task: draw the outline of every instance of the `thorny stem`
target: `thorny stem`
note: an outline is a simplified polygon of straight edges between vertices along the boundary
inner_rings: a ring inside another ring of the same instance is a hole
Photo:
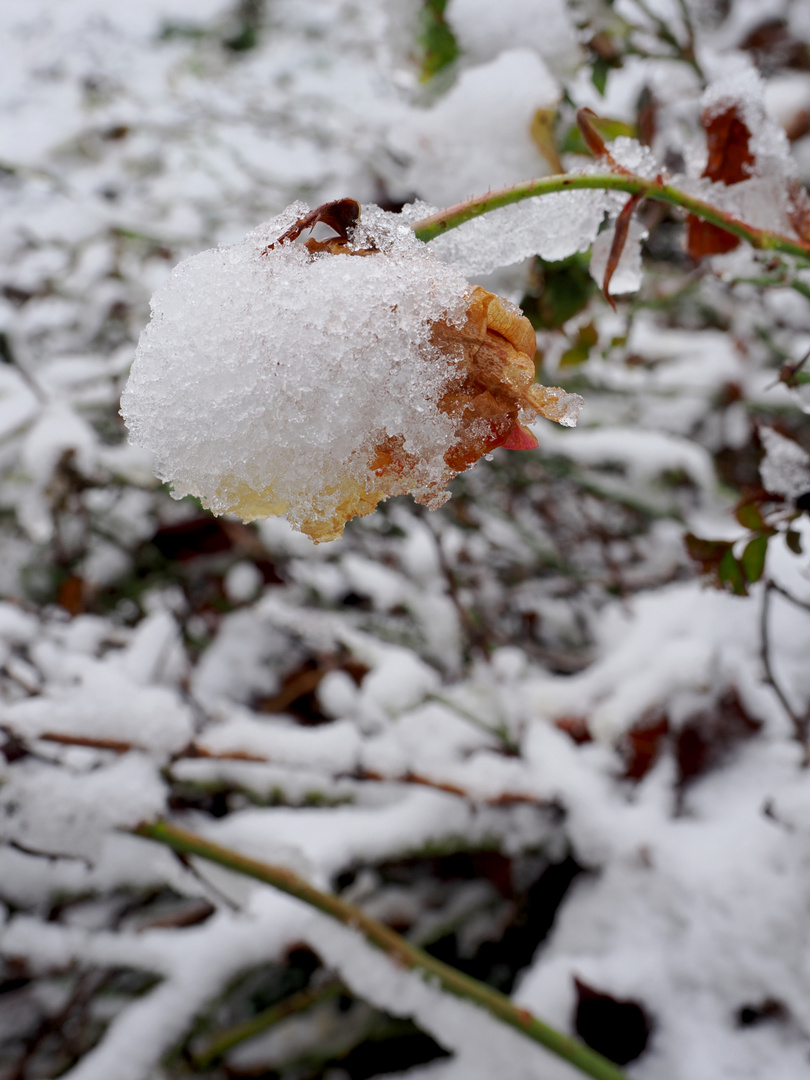
[[[775,591],[792,600],[789,594],[770,580],[765,580],[764,585],[760,621],[761,656],[765,675],[765,681],[769,683],[789,718],[793,727],[795,736],[803,750],[803,766],[810,766],[810,744],[808,740],[808,723],[810,716],[800,717],[790,703],[784,691],[776,679],[770,657],[769,614],[771,593]]]
[[[571,190],[614,190],[676,206],[736,236],[758,250],[773,251],[810,260],[810,243],[749,225],[703,200],[689,194],[657,178],[649,179],[623,172],[600,174],[563,174],[527,181],[475,197],[429,216],[415,223],[412,228],[419,239],[427,242],[460,225],[487,212],[533,197]]]
[[[253,860],[186,830],[162,821],[141,824],[135,831],[138,835],[164,844],[179,853],[201,857],[240,874],[262,881],[298,899],[363,934],[368,942],[385,952],[394,963],[420,974],[427,982],[438,982],[444,989],[485,1009],[494,1017],[552,1052],[595,1080],[627,1080],[626,1075],[613,1063],[581,1042],[560,1032],[514,1004],[508,996],[436,959],[357,907],[335,895],[319,890],[289,869]]]

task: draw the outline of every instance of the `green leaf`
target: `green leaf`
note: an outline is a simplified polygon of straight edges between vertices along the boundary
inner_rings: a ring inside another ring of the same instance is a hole
[[[248,51],[256,47],[258,43],[258,34],[255,26],[245,25],[236,33],[224,41],[225,47],[234,52],[239,52]]]
[[[560,160],[556,145],[556,138],[555,127],[557,116],[557,108],[541,108],[536,111],[530,126],[530,133],[535,144],[543,157],[554,173],[561,173],[565,171]]]
[[[589,118],[591,124],[607,142],[620,136],[637,137],[637,130],[635,125],[608,117],[594,116]],[[560,148],[560,153],[590,154],[578,125],[573,124],[563,137]]]
[[[444,17],[447,0],[425,0],[420,17],[419,45],[422,51],[422,60],[420,78],[422,82],[426,82],[455,60],[459,52],[458,44]]]
[[[592,83],[600,95],[604,97],[608,74],[612,65],[608,61],[598,56],[593,62],[591,79]]]
[[[800,533],[794,530],[788,530],[786,534],[786,541],[787,545],[792,552],[797,555],[801,555],[803,553]]]
[[[547,262],[537,257],[533,270],[534,284],[530,293],[521,300],[521,307],[536,329],[556,329],[585,308],[597,287],[589,272],[589,260],[587,256],[577,255],[559,262]]]
[[[569,349],[564,352],[559,362],[559,367],[563,368],[577,365],[587,360],[591,349],[598,341],[598,331],[592,321],[579,329],[576,341]]]
[[[718,570],[718,579],[721,584],[730,586],[732,592],[737,595],[747,595],[746,582],[742,566],[733,554],[730,544],[720,562]]]
[[[739,506],[735,515],[739,523],[744,527],[753,531],[759,531],[766,527],[759,508],[754,503],[748,502]]]
[[[686,533],[684,537],[685,546],[691,558],[700,563],[704,573],[715,573],[726,552],[732,547],[730,542],[722,540],[715,540],[699,537],[691,533]]]
[[[754,582],[760,579],[764,570],[769,536],[768,534],[760,534],[752,539],[746,546],[742,555],[741,562],[743,570],[749,582]]]
[[[592,321],[579,329],[578,336],[579,343],[586,345],[590,348],[598,343],[599,335],[595,323]]]
[[[558,365],[560,369],[577,366],[587,361],[589,354],[589,347],[581,343],[579,343],[565,351],[560,358]]]

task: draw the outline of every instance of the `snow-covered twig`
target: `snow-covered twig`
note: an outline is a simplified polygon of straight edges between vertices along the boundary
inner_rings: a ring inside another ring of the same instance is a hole
[[[437,980],[446,991],[476,1003],[498,1019],[567,1061],[583,1073],[598,1080],[626,1080],[625,1074],[605,1057],[540,1020],[527,1010],[519,1008],[504,994],[436,959],[354,905],[337,896],[318,889],[289,869],[248,858],[189,831],[162,821],[140,824],[135,831],[139,835],[162,843],[183,855],[194,855],[218,864],[232,871],[264,882],[304,902],[363,934],[368,941],[385,952],[397,964],[421,974],[427,979]]]

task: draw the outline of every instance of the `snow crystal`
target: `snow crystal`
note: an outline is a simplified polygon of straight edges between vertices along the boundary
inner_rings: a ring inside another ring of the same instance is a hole
[[[654,1045],[665,1061],[678,1061],[675,1069],[653,1068],[650,1075],[706,1078],[721,1075],[752,1078],[767,1074],[773,1049],[735,1029],[731,1019],[744,1002],[772,998],[807,1000],[806,971],[796,947],[797,878],[801,873],[778,811],[762,812],[781,791],[805,787],[801,775],[777,743],[740,753],[718,787],[695,785],[688,813],[672,821],[669,807],[658,799],[669,785],[661,768],[650,774],[625,806],[615,801],[607,817],[595,810],[596,800],[585,786],[567,793],[577,804],[571,820],[579,853],[585,840],[600,864],[609,857],[611,867],[592,879],[581,879],[561,913],[540,960],[527,974],[518,992],[518,1001],[553,1021],[567,1021],[574,975],[619,997],[642,1000],[654,1018],[667,1017],[656,1029]],[[787,1024],[779,1027],[780,1075],[802,1076],[807,1048]],[[672,986],[681,986],[681,1004],[674,1014],[671,1009]],[[699,962],[711,950],[716,959],[709,967]],[[766,894],[757,892],[762,881],[768,882]],[[685,1032],[698,1035],[697,1048]]]
[[[291,898],[252,887],[248,896],[253,910],[249,919],[222,912],[203,927],[188,927],[182,936],[156,928],[139,933],[93,933],[83,929],[16,917],[4,932],[1,946],[6,955],[31,957],[36,964],[63,967],[79,961],[101,967],[129,967],[165,975],[156,988],[137,998],[113,1019],[99,1043],[63,1075],[74,1080],[100,1080],[114,1075],[118,1080],[139,1080],[160,1075],[159,1061],[208,1003],[237,973],[261,960],[276,959],[289,941],[302,940],[313,916]]]
[[[596,189],[554,193],[527,199],[482,215],[432,240],[428,245],[440,259],[456,265],[467,275],[488,273],[500,267],[521,261],[528,256],[537,255],[548,261],[558,261],[588,249],[595,239],[605,215],[613,206],[609,194]]]
[[[162,976],[144,995],[96,995],[88,1007],[101,1025],[97,1045],[65,1069],[70,1080],[154,1080],[200,1022],[213,1034],[238,1002],[226,987],[247,968],[263,979],[295,942],[309,942],[369,1007],[411,1016],[454,1056],[410,1069],[411,1080],[561,1080],[573,1070],[472,1007],[403,972],[352,934],[268,888],[196,859],[188,870],[167,849],[119,830],[165,809],[170,784],[177,819],[246,851],[293,865],[323,884],[348,869],[372,885],[345,896],[400,925],[377,862],[411,853],[495,845],[512,863],[516,902],[539,866],[571,856],[585,870],[565,895],[547,939],[520,975],[514,999],[572,1032],[576,977],[647,1008],[656,1026],[646,1057],[629,1069],[650,1080],[806,1076],[808,790],[800,749],[761,662],[762,582],[743,598],[701,588],[682,548],[683,521],[699,536],[745,541],[716,480],[715,455],[751,442],[753,413],[775,408],[773,356],[802,357],[810,344],[802,296],[699,276],[684,295],[678,261],[660,263],[655,308],[604,317],[586,369],[591,429],[572,438],[538,427],[541,452],[463,477],[459,514],[429,519],[403,500],[332,547],[317,546],[275,517],[219,555],[185,562],[153,583],[150,537],[197,514],[156,490],[147,449],[119,446],[110,403],[129,362],[149,291],[162,289],[151,350],[162,321],[176,336],[154,378],[187,364],[160,433],[178,425],[177,440],[218,424],[211,400],[229,406],[219,438],[247,469],[258,431],[275,429],[275,398],[260,396],[262,357],[292,359],[301,443],[325,443],[326,405],[352,424],[358,374],[372,380],[360,403],[371,414],[377,359],[350,353],[347,309],[304,297],[292,353],[292,316],[278,346],[276,253],[251,261],[245,245],[206,254],[182,280],[207,279],[206,293],[180,326],[170,260],[243,234],[305,191],[313,204],[350,191],[367,199],[416,192],[442,202],[547,169],[527,130],[540,90],[560,77],[569,56],[563,0],[449,0],[445,14],[463,50],[458,64],[418,85],[414,47],[419,1],[277,0],[253,50],[227,57],[219,44],[236,8],[231,0],[148,0],[135,8],[94,0],[6,0],[0,19],[13,46],[2,99],[6,213],[0,226],[8,298],[0,298],[0,325],[18,365],[0,364],[0,427],[4,531],[3,592],[29,601],[0,606],[0,831],[0,954],[21,959],[36,980],[12,997],[52,1005],[58,975],[132,967]],[[611,236],[597,233],[628,196],[585,192],[532,201],[448,233],[419,256],[436,277],[435,254],[455,249],[465,270],[507,263],[511,273],[484,287],[517,300],[527,257],[561,258],[596,241],[595,270]],[[586,63],[567,87],[563,126],[579,104],[635,123],[642,89],[653,93],[659,158],[672,162],[704,143],[696,73],[683,61],[624,54],[600,98]],[[781,190],[793,174],[749,98],[757,174],[733,187],[693,181],[691,189],[758,224],[787,228]],[[685,785],[678,784],[678,733],[729,686],[762,729]],[[810,691],[806,610],[773,591],[768,625],[775,680],[800,716]],[[455,902],[435,904],[419,859],[400,888],[414,937],[451,919],[461,956],[479,932]],[[288,676],[313,664],[327,673],[315,692],[330,723],[309,727],[261,710]],[[803,557],[778,532],[768,543],[767,580],[808,602],[810,518],[796,519]],[[764,432],[763,480],[792,499],[810,466],[798,443]],[[671,725],[646,776],[625,780],[627,729],[654,710]],[[202,925],[137,932],[176,896],[206,896],[217,909]],[[35,597],[52,597],[66,570],[82,578],[89,615],[34,614]],[[650,26],[632,3],[621,0],[613,13],[575,4],[583,42],[617,15]],[[756,0],[741,0],[718,29],[733,46],[762,21]],[[636,141],[612,144],[617,162],[649,177],[658,167]],[[705,70],[721,70],[716,30],[697,18],[697,53]],[[133,742],[142,753],[59,745],[46,734]],[[424,204],[380,223],[379,247],[429,210]],[[771,998],[784,1016],[737,1028],[734,1018]],[[804,41],[810,6],[784,1],[789,35]],[[201,37],[155,40],[163,17],[199,27]],[[406,336],[389,333],[390,310],[377,326],[376,351],[396,355]],[[655,522],[604,497],[610,491],[673,516]],[[556,331],[540,340],[547,371],[570,344]],[[676,0],[655,0],[654,8],[685,42]],[[588,724],[596,741],[576,745],[553,721]],[[259,599],[261,553],[282,579]],[[305,354],[317,326],[333,318],[327,346]],[[53,541],[40,549],[20,537],[20,506],[30,533]],[[384,294],[362,311],[369,340]],[[409,162],[387,155],[407,128]],[[206,791],[218,791],[225,818],[208,815]],[[797,82],[780,112],[796,114],[802,103]],[[279,255],[300,275],[299,244]],[[470,895],[458,882],[442,882],[437,894]],[[189,757],[197,747],[243,758]],[[319,1051],[317,1021],[308,1016],[309,1045]],[[593,313],[583,312],[566,326],[575,335]],[[240,611],[223,615],[219,586]],[[324,396],[324,412],[312,414],[308,394]],[[42,1047],[43,1076],[57,1060]],[[109,932],[92,930],[106,909]],[[650,39],[632,28],[631,48]]]
[[[0,601],[0,640],[16,643],[29,643],[35,638],[38,628],[38,624],[35,616],[10,603]]]
[[[246,701],[252,698],[273,695],[278,691],[280,683],[278,668],[283,658],[286,664],[295,663],[298,654],[290,648],[289,640],[253,610],[240,610],[226,617],[214,642],[206,651],[194,671],[192,685],[196,698],[210,704],[225,696],[237,701]]]
[[[661,171],[661,165],[650,149],[635,139],[625,136],[621,136],[607,143],[607,149],[613,159],[623,168],[647,179],[654,179]],[[588,171],[601,171],[601,165],[589,166]]]
[[[768,113],[775,119],[783,130],[787,131],[799,124],[810,90],[810,77],[806,72],[792,71],[785,71],[768,78],[763,87],[764,102]]]
[[[194,493],[217,514],[235,510],[246,519],[286,512],[295,524],[334,517],[357,490],[371,498],[378,484],[372,462],[376,445],[397,439],[419,463],[411,490],[436,506],[446,498],[435,489],[446,470],[443,453],[452,443],[455,425],[435,404],[454,373],[453,364],[435,362],[440,353],[429,337],[436,320],[457,321],[464,315],[469,287],[459,271],[436,259],[395,216],[367,207],[357,238],[372,237],[382,252],[364,257],[310,255],[304,246],[287,242],[268,252],[268,246],[309,209],[297,203],[234,246],[207,251],[181,263],[153,300],[153,318],[143,335],[121,406],[133,440],[157,454],[159,475],[172,482],[175,498]]]
[[[174,618],[166,610],[156,610],[139,624],[128,647],[117,660],[127,677],[140,684],[161,683],[176,684],[185,675],[187,665],[178,627]]]
[[[338,670],[327,673],[317,688],[317,699],[321,708],[326,715],[335,718],[352,715],[356,709],[358,692],[356,683],[346,671]]]
[[[761,427],[759,433],[760,439],[766,451],[765,456],[760,465],[760,473],[763,485],[767,491],[793,499],[810,491],[810,456],[794,441],[784,437],[771,428]]]
[[[403,603],[409,590],[409,583],[403,575],[390,568],[359,555],[348,554],[342,564],[348,584],[351,590],[359,595],[369,597],[375,610],[386,611]]]
[[[316,542],[339,538],[348,519],[371,513],[382,499],[407,493],[433,510],[450,498],[445,485],[496,445],[519,446],[521,427],[538,415],[573,427],[581,401],[564,390],[533,385],[536,336],[531,324],[514,305],[468,282],[420,241],[402,218],[370,205],[360,221],[358,204],[344,199],[311,212],[299,202],[234,246],[205,252],[181,263],[152,301],[153,317],[142,336],[121,406],[133,441],[156,453],[158,474],[173,484],[175,499],[192,493],[217,514],[235,512],[245,521],[282,514]],[[315,225],[334,225],[339,239],[293,241]]]

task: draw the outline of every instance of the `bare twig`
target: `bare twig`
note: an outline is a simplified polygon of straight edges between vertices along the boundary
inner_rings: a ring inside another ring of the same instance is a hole
[[[5,842],[7,846],[24,854],[31,857],[47,859],[51,861],[64,860],[71,860],[84,863],[87,867],[92,867],[92,861],[86,856],[71,853],[47,851],[30,847],[14,839],[10,839]]]
[[[485,798],[477,798],[469,791],[457,784],[435,780],[412,771],[389,776],[375,771],[364,769],[359,775],[358,779],[380,782],[409,784],[426,787],[459,797],[471,802],[496,807],[503,807],[520,804],[526,804],[541,807],[548,807],[548,801],[525,793],[515,792],[503,792],[499,795]]]
[[[43,740],[67,746],[76,746],[111,751],[118,754],[123,754],[135,749],[145,749],[134,744],[119,740],[97,737],[73,735],[65,733],[53,732],[44,732],[35,737]]]
[[[778,593],[794,605],[806,611],[810,612],[810,602],[801,600],[776,582],[772,580],[769,583],[771,590]]]
[[[787,595],[784,590],[769,579],[764,582],[760,624],[761,636],[761,655],[765,676],[765,681],[770,685],[791,722],[797,740],[803,748],[803,766],[810,765],[810,745],[808,741],[808,724],[810,724],[810,713],[806,713],[804,717],[800,717],[789,701],[784,691],[777,681],[770,658],[769,616],[771,592],[776,591],[783,595]],[[792,599],[788,594],[788,599]]]
[[[75,746],[112,752],[118,754],[124,754],[131,751],[150,752],[148,747],[137,743],[97,736],[78,735],[64,732],[45,731],[29,737],[34,740],[38,739],[66,746]],[[270,759],[266,757],[239,750],[218,752],[207,749],[193,742],[172,756],[172,760],[206,758],[204,759],[242,761],[262,763],[269,763]],[[4,724],[0,729],[16,740],[22,741],[22,737]]]

